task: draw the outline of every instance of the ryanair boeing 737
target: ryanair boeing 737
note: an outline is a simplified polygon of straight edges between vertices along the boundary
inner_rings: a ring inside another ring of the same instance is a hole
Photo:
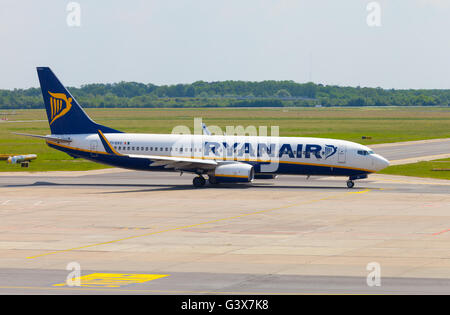
[[[381,156],[374,153],[370,148],[353,142],[331,139],[295,137],[266,137],[170,134],[136,134],[126,133],[98,124],[91,120],[74,98],[48,67],[38,67],[37,71],[52,135],[43,136],[39,135],[20,134],[44,139],[49,147],[65,152],[74,158],[82,158],[116,167],[148,171],[166,171],[189,172],[197,175],[193,180],[194,187],[203,187],[206,183],[206,176],[210,184],[217,184],[225,182],[251,182],[256,178],[275,178],[277,174],[335,176],[348,177],[347,186],[351,189],[354,185],[354,180],[366,178],[368,174],[376,172],[388,166],[389,162]]]

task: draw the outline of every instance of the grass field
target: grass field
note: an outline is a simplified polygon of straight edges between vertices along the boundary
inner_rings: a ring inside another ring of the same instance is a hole
[[[443,160],[438,160],[401,165],[391,166],[381,171],[382,174],[399,175],[421,177],[444,179],[450,180],[450,159],[441,159]],[[441,169],[441,171],[433,171],[433,169]]]
[[[417,108],[392,108],[254,108],[250,109],[240,108],[210,109],[86,109],[87,113],[97,122],[125,132],[150,133],[170,133],[176,125],[185,125],[193,130],[193,119],[200,116],[207,125],[217,125],[225,130],[225,126],[280,126],[280,136],[305,136],[343,139],[364,144],[370,144],[450,137],[450,108],[421,107]],[[21,154],[34,153],[38,155],[38,159],[32,162],[27,171],[68,170],[86,170],[104,168],[105,166],[77,159],[73,159],[65,154],[47,147],[43,141],[12,135],[11,131],[44,135],[50,133],[44,110],[17,110],[15,115],[8,116],[9,122],[0,122],[0,154],[11,153]],[[0,171],[24,171],[21,167],[0,162]],[[45,120],[36,122],[10,122],[23,120]],[[371,136],[371,140],[362,140],[361,136]]]

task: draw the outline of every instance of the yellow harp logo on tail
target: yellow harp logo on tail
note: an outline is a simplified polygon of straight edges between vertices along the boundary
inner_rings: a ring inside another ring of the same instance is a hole
[[[51,118],[50,125],[57,119],[65,115],[70,110],[72,106],[71,101],[72,103],[72,98],[67,98],[67,96],[63,93],[55,93],[47,92],[50,94],[50,98]]]

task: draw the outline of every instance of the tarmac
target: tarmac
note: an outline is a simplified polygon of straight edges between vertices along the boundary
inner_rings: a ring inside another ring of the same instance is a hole
[[[27,174],[3,173],[0,177],[0,294],[450,294],[450,181],[374,174],[365,180],[357,181],[354,189],[347,189],[344,178],[309,178],[302,176],[281,176],[274,180],[256,180],[253,184],[225,185],[196,189],[192,187],[192,175],[187,174],[138,172],[122,170],[104,170],[89,172],[67,172]],[[409,152],[399,154],[395,147],[386,146],[383,154],[395,154],[398,161],[407,158]],[[422,148],[414,157],[444,154],[445,147],[431,154]],[[403,146],[412,152],[418,144],[410,144]],[[429,149],[436,148],[436,142],[428,142]],[[375,150],[383,155],[381,146]]]
[[[277,180],[257,181],[251,185],[233,185],[194,189],[189,175],[180,176],[172,173],[116,172],[116,173],[66,177],[34,176],[1,177],[0,216],[0,293],[154,293],[158,294],[207,293],[260,293],[277,294],[328,293],[450,293],[450,181],[376,175],[357,183],[356,189],[349,190],[342,179],[281,176]],[[100,285],[108,279],[100,278],[96,283],[80,287],[54,286],[63,283],[70,272],[65,269],[70,262],[80,264],[82,276],[95,273],[168,275],[154,280],[111,287]],[[381,287],[367,286],[368,266],[371,262],[380,265]]]

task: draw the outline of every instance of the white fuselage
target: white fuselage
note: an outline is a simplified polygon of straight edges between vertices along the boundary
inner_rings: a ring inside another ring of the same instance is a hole
[[[369,173],[376,172],[388,166],[390,162],[376,154],[368,147],[350,141],[320,138],[292,137],[266,137],[232,136],[188,135],[164,134],[105,133],[104,135],[117,153],[121,155],[134,156],[151,156],[184,157],[207,160],[222,161],[235,161],[253,164],[267,170],[259,169],[255,171],[269,173],[319,175],[326,174],[338,176],[346,176],[352,173]],[[102,160],[101,156],[107,152],[98,134],[63,135],[73,141],[66,146],[48,142],[60,150],[99,162],[114,165],[109,161]],[[118,166],[134,169],[132,161],[129,166],[122,160]]]

